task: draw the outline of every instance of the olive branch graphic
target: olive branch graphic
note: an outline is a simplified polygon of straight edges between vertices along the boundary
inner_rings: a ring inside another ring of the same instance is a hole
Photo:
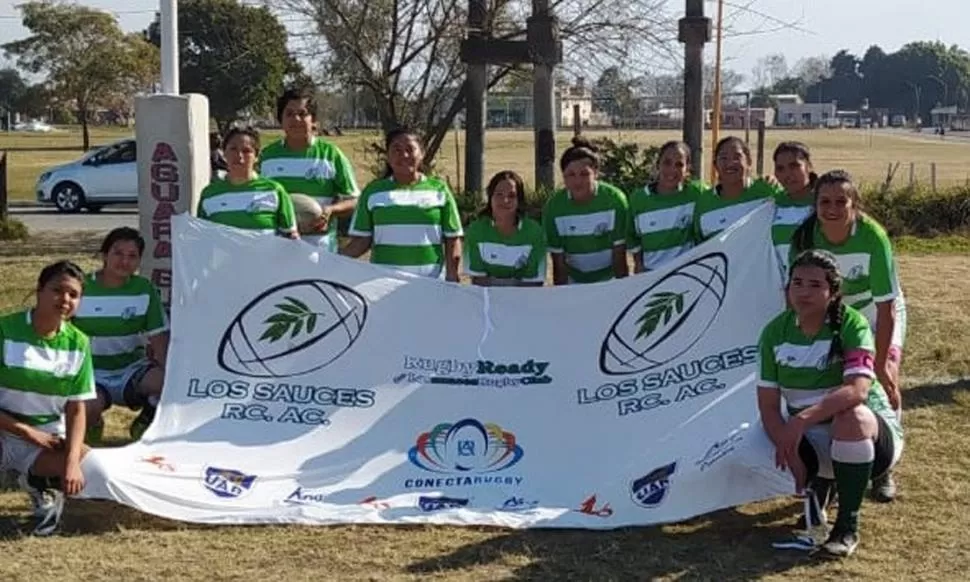
[[[648,337],[656,331],[662,320],[664,325],[668,324],[675,311],[677,315],[683,314],[684,304],[684,296],[688,294],[688,290],[682,293],[668,292],[659,292],[650,297],[643,314],[637,320],[640,326],[636,336],[637,340]]]
[[[309,334],[313,332],[317,324],[318,317],[324,314],[311,311],[305,303],[291,296],[285,296],[285,303],[275,304],[277,311],[262,322],[268,326],[258,340],[268,340],[272,343],[278,341],[289,332],[291,338],[295,338],[302,330]]]

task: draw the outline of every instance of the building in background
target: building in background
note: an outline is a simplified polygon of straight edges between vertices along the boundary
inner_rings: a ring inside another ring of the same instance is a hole
[[[837,119],[837,105],[834,101],[826,103],[804,103],[799,95],[773,95],[772,99],[778,104],[775,119],[775,124],[780,127],[830,127],[833,120]]]

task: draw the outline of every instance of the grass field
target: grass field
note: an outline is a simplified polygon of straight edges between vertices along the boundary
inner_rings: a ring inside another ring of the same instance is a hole
[[[771,151],[778,142],[795,139],[806,143],[812,148],[816,169],[822,171],[838,167],[847,169],[863,182],[883,182],[888,164],[900,162],[896,184],[908,183],[910,162],[915,163],[917,179],[929,184],[931,162],[937,162],[938,186],[966,183],[970,178],[967,161],[970,156],[970,140],[951,137],[944,141],[931,135],[858,130],[768,130],[766,138],[766,156],[770,157]],[[81,139],[77,130],[46,134],[0,133],[0,148],[37,148],[33,150],[10,153],[8,188],[12,200],[33,200],[36,178],[51,166],[77,159],[82,152],[49,152],[41,148],[79,146]],[[533,179],[533,135],[531,131],[512,131],[490,130],[486,136],[486,177],[503,169],[517,170],[531,183]],[[374,161],[365,152],[365,144],[381,139],[377,132],[368,132],[331,138],[352,160],[361,186],[373,178],[367,167]],[[668,139],[680,139],[680,131],[592,131],[589,136],[606,136],[623,141],[633,141],[642,145],[659,145]],[[460,185],[454,133],[447,138],[437,159],[438,172]],[[92,131],[92,143],[99,146],[134,134],[132,130],[107,130],[96,128]],[[559,151],[566,148],[572,133],[560,132],[556,140]],[[463,156],[464,134],[459,134],[459,150]],[[743,136],[743,132],[725,131],[723,135],[734,134]],[[772,168],[769,158],[765,164],[766,172]],[[279,132],[267,132],[265,141]],[[704,144],[711,143],[709,133]],[[463,169],[464,158],[458,161]]]
[[[200,527],[165,521],[104,502],[73,502],[68,505],[64,535],[50,539],[25,538],[17,530],[27,510],[26,497],[18,492],[0,492],[0,577],[4,582],[83,580],[231,580],[271,577],[278,580],[783,580],[966,580],[970,551],[962,534],[970,529],[970,432],[965,429],[970,406],[970,296],[965,291],[970,269],[964,247],[929,247],[910,239],[899,259],[909,312],[909,327],[904,365],[906,449],[898,474],[901,494],[898,502],[885,506],[868,503],[863,508],[862,545],[854,557],[837,563],[771,550],[770,543],[786,535],[800,505],[793,500],[781,500],[727,510],[679,524],[595,533],[582,531],[510,531],[497,529],[445,527]],[[55,258],[72,257],[90,268],[98,239],[97,234],[79,233],[69,236],[40,235],[30,242],[0,244],[0,311],[20,305],[29,297],[38,268]],[[120,444],[130,416],[114,411],[109,422],[108,433]]]

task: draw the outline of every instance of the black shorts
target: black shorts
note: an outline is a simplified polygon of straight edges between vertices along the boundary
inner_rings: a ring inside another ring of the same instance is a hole
[[[884,417],[879,414],[875,414],[878,425],[878,432],[874,443],[875,457],[871,475],[875,479],[883,476],[891,469],[895,452],[894,440],[891,433],[891,429]],[[819,462],[815,448],[807,438],[803,437],[799,446],[799,456],[806,466],[809,480],[813,478],[818,474]]]

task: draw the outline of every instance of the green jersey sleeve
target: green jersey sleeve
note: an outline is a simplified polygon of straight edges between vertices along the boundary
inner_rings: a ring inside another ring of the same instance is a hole
[[[334,164],[336,169],[334,180],[337,193],[340,198],[351,198],[359,196],[359,190],[353,169],[347,156],[338,148],[334,145],[335,155]]]
[[[447,186],[441,186],[445,195],[445,204],[442,210],[442,231],[444,236],[448,238],[454,238],[463,236],[463,230],[460,216],[455,197]]]
[[[638,209],[641,208],[641,197],[647,196],[645,188],[639,188],[631,194],[628,200],[627,225],[627,245],[628,251],[635,254],[641,251],[641,236],[638,230],[637,221],[636,223]]]
[[[532,247],[528,260],[521,276],[522,280],[529,282],[544,282],[547,269],[547,250],[545,238],[542,227],[536,223],[532,222],[533,228],[530,232],[535,234],[531,238],[530,242]]]
[[[866,318],[858,311],[850,307],[846,307],[842,325],[840,332],[843,351],[847,352],[851,350],[864,350],[875,353],[875,346],[873,334],[870,326]]]
[[[196,211],[196,218],[207,219],[209,218],[206,211],[203,203],[205,198],[211,193],[210,186],[205,186],[202,191],[199,198]]]
[[[760,375],[758,383],[758,387],[773,388],[779,388],[779,382],[778,367],[774,352],[774,349],[778,342],[776,337],[774,320],[764,328],[759,339],[758,349],[758,354]]]
[[[361,194],[352,217],[349,232],[351,236],[364,237],[371,238],[373,231],[373,219],[369,208],[368,201],[370,194],[370,185]]]
[[[487,275],[486,271],[487,267],[481,256],[479,244],[483,240],[482,231],[479,223],[474,223],[469,226],[463,250],[463,264],[466,265],[466,271],[469,276],[476,277],[483,277]]]
[[[159,292],[155,285],[148,281],[149,293],[149,303],[146,315],[146,333],[149,335],[154,335],[168,330],[168,323],[166,314],[160,296]]]
[[[555,203],[558,193],[552,195],[544,206],[542,220],[549,252],[555,254],[562,254],[564,251],[562,238],[559,234],[555,221]]]
[[[276,186],[276,192],[278,197],[277,218],[277,227],[280,232],[284,233],[288,233],[296,231],[295,211],[291,197],[282,186]]]
[[[874,303],[880,303],[895,299],[898,294],[898,289],[891,244],[887,235],[883,229],[874,224],[873,232],[872,249],[870,253],[870,284]]]
[[[67,396],[67,400],[72,401],[79,401],[92,399],[96,397],[93,362],[90,344],[86,343],[84,347],[84,356],[82,364],[77,374],[74,378],[71,388],[71,393]]]
[[[616,188],[615,193],[617,203],[616,206],[616,218],[612,237],[614,246],[628,244],[629,234],[630,209],[628,200],[626,195],[623,191]]]

